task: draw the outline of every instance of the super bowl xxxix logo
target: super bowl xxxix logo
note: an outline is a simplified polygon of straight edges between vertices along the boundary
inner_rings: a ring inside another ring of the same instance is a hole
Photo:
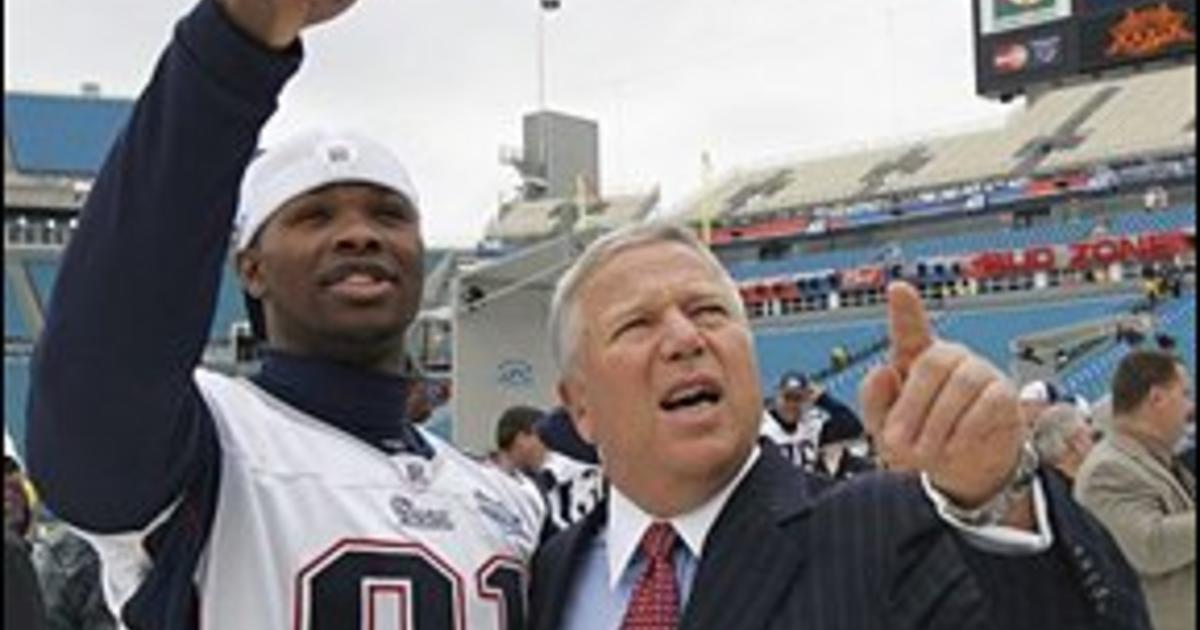
[[[1120,20],[1109,29],[1110,42],[1104,54],[1111,58],[1139,58],[1151,56],[1161,52],[1173,45],[1195,42],[1195,35],[1188,27],[1186,13],[1175,9],[1165,3],[1150,7],[1129,9]]]

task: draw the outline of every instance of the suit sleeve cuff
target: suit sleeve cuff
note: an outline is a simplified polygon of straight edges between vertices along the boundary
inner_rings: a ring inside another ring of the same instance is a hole
[[[1012,527],[1000,525],[975,526],[966,524],[949,513],[946,509],[949,499],[934,487],[925,473],[921,473],[920,478],[924,492],[935,508],[938,515],[943,521],[956,530],[973,546],[982,551],[999,555],[1014,556],[1032,555],[1045,551],[1053,545],[1053,533],[1048,515],[1047,502],[1041,480],[1035,476],[1031,485],[1037,531],[1032,532]]]

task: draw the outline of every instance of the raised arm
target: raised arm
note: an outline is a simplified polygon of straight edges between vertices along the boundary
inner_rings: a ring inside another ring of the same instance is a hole
[[[100,532],[141,528],[170,505],[188,480],[215,450],[212,419],[191,378],[206,343],[241,176],[257,145],[259,131],[275,109],[277,95],[300,62],[299,29],[337,13],[315,7],[328,2],[203,0],[177,27],[129,121],[110,152],[81,213],[80,225],[65,253],[43,332],[34,357],[28,431],[30,468],[50,507],[67,521]]]

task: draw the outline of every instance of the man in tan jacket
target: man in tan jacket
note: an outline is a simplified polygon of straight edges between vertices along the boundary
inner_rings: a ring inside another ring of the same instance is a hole
[[[1179,439],[1194,408],[1189,374],[1176,357],[1160,351],[1134,351],[1119,364],[1113,379],[1113,430],[1087,457],[1077,476],[1074,491],[1077,499],[1088,508],[1108,527],[1131,565],[1138,571],[1156,630],[1195,630],[1196,525],[1195,478],[1173,455],[1172,447]]]

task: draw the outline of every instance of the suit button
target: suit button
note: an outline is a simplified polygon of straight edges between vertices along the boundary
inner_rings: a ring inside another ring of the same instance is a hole
[[[1099,586],[1091,591],[1090,593],[1094,601],[1095,601],[1099,604],[1106,598],[1107,598],[1110,592],[1107,588],[1103,586]]]
[[[1085,556],[1085,552],[1084,548],[1080,545],[1076,544],[1071,548],[1073,553],[1076,557],[1081,559]]]

